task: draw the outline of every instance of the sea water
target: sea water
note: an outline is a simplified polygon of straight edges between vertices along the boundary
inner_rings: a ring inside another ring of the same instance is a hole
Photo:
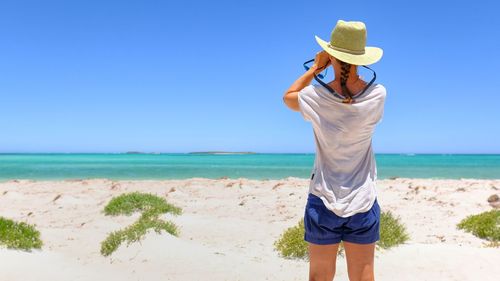
[[[168,153],[166,154],[0,154],[0,180],[25,179],[45,180],[102,178],[115,179],[180,179],[196,177],[215,178],[227,177],[231,178],[270,179],[279,179],[289,177],[310,178],[315,154],[208,154]],[[398,177],[448,179],[470,178],[485,179],[500,179],[500,155],[415,154],[376,154],[376,160],[379,179]]]

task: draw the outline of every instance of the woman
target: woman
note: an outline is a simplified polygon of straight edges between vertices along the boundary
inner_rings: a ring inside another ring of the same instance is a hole
[[[304,239],[308,242],[310,266],[309,271],[310,280],[332,280],[335,273],[336,258],[339,244],[343,240],[347,262],[349,281],[366,280],[374,280],[374,260],[375,242],[379,240],[379,230],[380,208],[377,201],[376,183],[377,171],[371,141],[375,127],[382,118],[386,93],[385,88],[380,84],[374,84],[375,77],[368,83],[362,80],[357,73],[357,65],[365,66],[377,62],[382,56],[382,49],[374,47],[366,47],[366,26],[361,22],[348,22],[339,20],[332,32],[330,43],[315,37],[323,50],[316,55],[313,66],[303,75],[293,83],[283,97],[285,103],[292,110],[301,112],[303,118],[312,123],[315,140],[316,152],[314,167],[312,172],[304,218],[305,232]],[[327,84],[316,77],[330,65],[334,68],[335,79]],[[314,77],[320,85],[309,85]]]

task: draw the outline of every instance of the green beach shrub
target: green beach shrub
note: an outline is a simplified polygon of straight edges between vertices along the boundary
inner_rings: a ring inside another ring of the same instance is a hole
[[[308,244],[304,239],[305,230],[304,225],[304,221],[302,218],[296,226],[286,229],[279,239],[274,242],[274,247],[281,255],[283,257],[291,259],[295,258],[304,259],[308,259]],[[409,239],[409,235],[407,234],[405,226],[399,221],[399,218],[395,218],[390,211],[381,212],[380,225],[380,239],[377,243],[377,247],[387,249],[403,243]],[[342,256],[344,253],[343,243],[340,243],[338,254]]]
[[[132,193],[124,194],[114,198],[104,207],[104,214],[113,216],[122,215],[129,215],[139,211],[142,213],[139,219],[131,225],[121,230],[112,232],[101,244],[101,254],[104,256],[110,256],[123,242],[127,242],[127,246],[134,242],[138,241],[151,229],[160,235],[163,230],[175,236],[179,234],[177,226],[172,222],[159,219],[160,214],[169,213],[176,215],[182,214],[182,209],[167,202],[165,199],[152,194],[134,192]]]
[[[458,224],[457,223],[457,228],[469,232],[478,237],[486,240],[491,242],[495,247],[499,245],[500,237],[500,210],[490,210],[492,211],[483,212],[479,214],[473,215],[469,215]]]
[[[40,238],[40,232],[33,226],[23,222],[16,222],[12,220],[0,217],[0,245],[4,245],[8,248],[13,249],[25,250],[28,251],[32,249],[39,249],[42,247],[43,243]]]
[[[304,239],[304,234],[305,232],[303,219],[298,222],[298,225],[289,228],[283,233],[279,239],[274,242],[275,249],[280,252],[283,257],[290,258],[303,258],[307,257],[308,243]]]
[[[149,193],[132,192],[132,193],[123,194],[114,198],[105,206],[104,211],[105,215],[130,215],[135,212],[139,211],[140,212],[148,210],[154,210],[160,213],[165,213],[170,212],[177,215],[181,213],[181,209],[167,202],[165,199]]]
[[[406,230],[406,227],[401,223],[399,218],[394,216],[390,211],[381,212],[380,225],[380,239],[376,245],[384,249],[388,249],[395,246],[402,244],[408,240],[409,236]]]

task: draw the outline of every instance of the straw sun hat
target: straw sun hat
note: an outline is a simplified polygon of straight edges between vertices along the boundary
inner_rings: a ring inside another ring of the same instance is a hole
[[[324,50],[332,56],[342,61],[355,65],[370,65],[380,60],[384,51],[377,47],[370,47],[366,46],[366,37],[367,33],[365,24],[363,22],[355,21],[348,21],[338,20],[338,21],[331,34],[330,42],[326,42],[317,36],[315,36],[317,42]]]

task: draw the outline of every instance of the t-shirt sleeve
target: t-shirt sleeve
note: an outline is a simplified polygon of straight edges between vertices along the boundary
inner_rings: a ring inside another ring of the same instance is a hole
[[[317,95],[314,89],[313,85],[308,85],[298,92],[298,98],[299,110],[305,121],[312,121],[312,116],[317,115],[316,110],[318,106],[317,99],[315,98]]]

